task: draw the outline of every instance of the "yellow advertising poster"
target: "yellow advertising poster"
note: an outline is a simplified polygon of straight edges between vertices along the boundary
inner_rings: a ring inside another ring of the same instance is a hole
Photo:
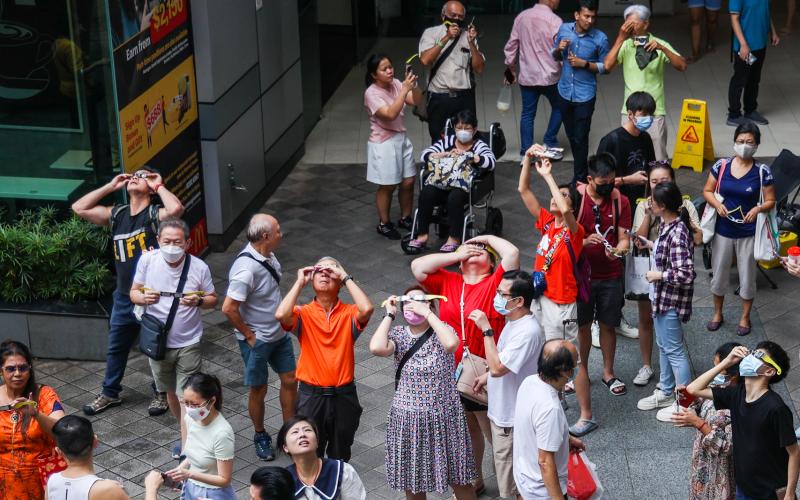
[[[189,57],[154,85],[146,90],[120,111],[121,132],[125,169],[131,173],[146,164],[148,160],[158,153],[187,127],[197,119],[197,107],[193,63],[193,57]]]

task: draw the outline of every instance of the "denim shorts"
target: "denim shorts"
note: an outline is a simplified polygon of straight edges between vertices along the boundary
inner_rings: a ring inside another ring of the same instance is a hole
[[[700,8],[704,7],[708,10],[717,11],[721,9],[722,1],[720,0],[688,0],[688,8]]]
[[[291,337],[287,335],[280,340],[273,342],[264,342],[258,339],[255,346],[251,348],[247,342],[242,340],[238,341],[245,368],[244,385],[251,387],[268,384],[268,365],[278,374],[294,371],[296,367]]]

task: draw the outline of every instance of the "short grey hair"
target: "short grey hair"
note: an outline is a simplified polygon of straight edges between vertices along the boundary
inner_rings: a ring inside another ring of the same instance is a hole
[[[331,261],[335,263],[339,268],[343,269],[343,267],[340,262],[336,259],[330,256],[324,256],[317,260],[317,265],[324,261]]]
[[[651,15],[651,11],[647,6],[639,4],[631,5],[624,10],[623,18],[626,19],[632,14],[635,14],[638,19],[643,22],[649,21]]]
[[[184,234],[185,239],[189,240],[190,233],[190,229],[187,223],[183,220],[179,218],[168,218],[162,221],[161,221],[158,227],[158,237],[160,238],[163,230],[167,228],[174,228],[182,230]]]
[[[251,218],[248,224],[246,232],[246,236],[249,242],[255,243],[261,240],[264,234],[271,234],[274,229],[269,217],[264,216],[267,214],[255,213]]]

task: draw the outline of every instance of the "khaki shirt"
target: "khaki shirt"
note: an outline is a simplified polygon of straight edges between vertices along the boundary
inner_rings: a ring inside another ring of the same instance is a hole
[[[463,30],[459,38],[455,41],[450,40],[440,52],[440,56],[453,42],[458,44],[437,71],[434,78],[430,83],[429,90],[433,92],[442,93],[450,91],[471,89],[470,73],[471,54],[467,31]],[[443,24],[425,29],[419,43],[419,50],[420,54],[434,46],[445,34],[448,28]]]

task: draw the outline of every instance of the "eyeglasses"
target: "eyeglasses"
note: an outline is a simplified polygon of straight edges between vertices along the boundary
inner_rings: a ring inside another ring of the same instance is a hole
[[[179,398],[179,402],[184,406],[187,408],[203,408],[207,406],[209,402],[209,399],[204,402],[199,404],[195,404],[189,403],[184,399],[183,398]]]
[[[502,297],[507,298],[510,300],[514,298],[514,296],[510,293],[503,292],[502,290],[498,289],[497,288],[496,293]]]
[[[781,367],[766,353],[763,351],[758,350],[751,353],[754,357],[771,366],[776,369],[777,375],[781,375],[782,371]]]
[[[29,372],[31,365],[27,364],[20,364],[18,365],[12,365],[4,366],[3,368],[6,373],[10,375],[16,372],[23,374]]]
[[[753,141],[735,141],[735,144],[738,145],[743,145],[756,146],[756,143]]]
[[[727,218],[734,223],[743,224],[745,223],[744,216],[744,212],[741,205],[735,208],[728,210]],[[741,214],[741,218],[732,216],[732,213],[737,213]]]

